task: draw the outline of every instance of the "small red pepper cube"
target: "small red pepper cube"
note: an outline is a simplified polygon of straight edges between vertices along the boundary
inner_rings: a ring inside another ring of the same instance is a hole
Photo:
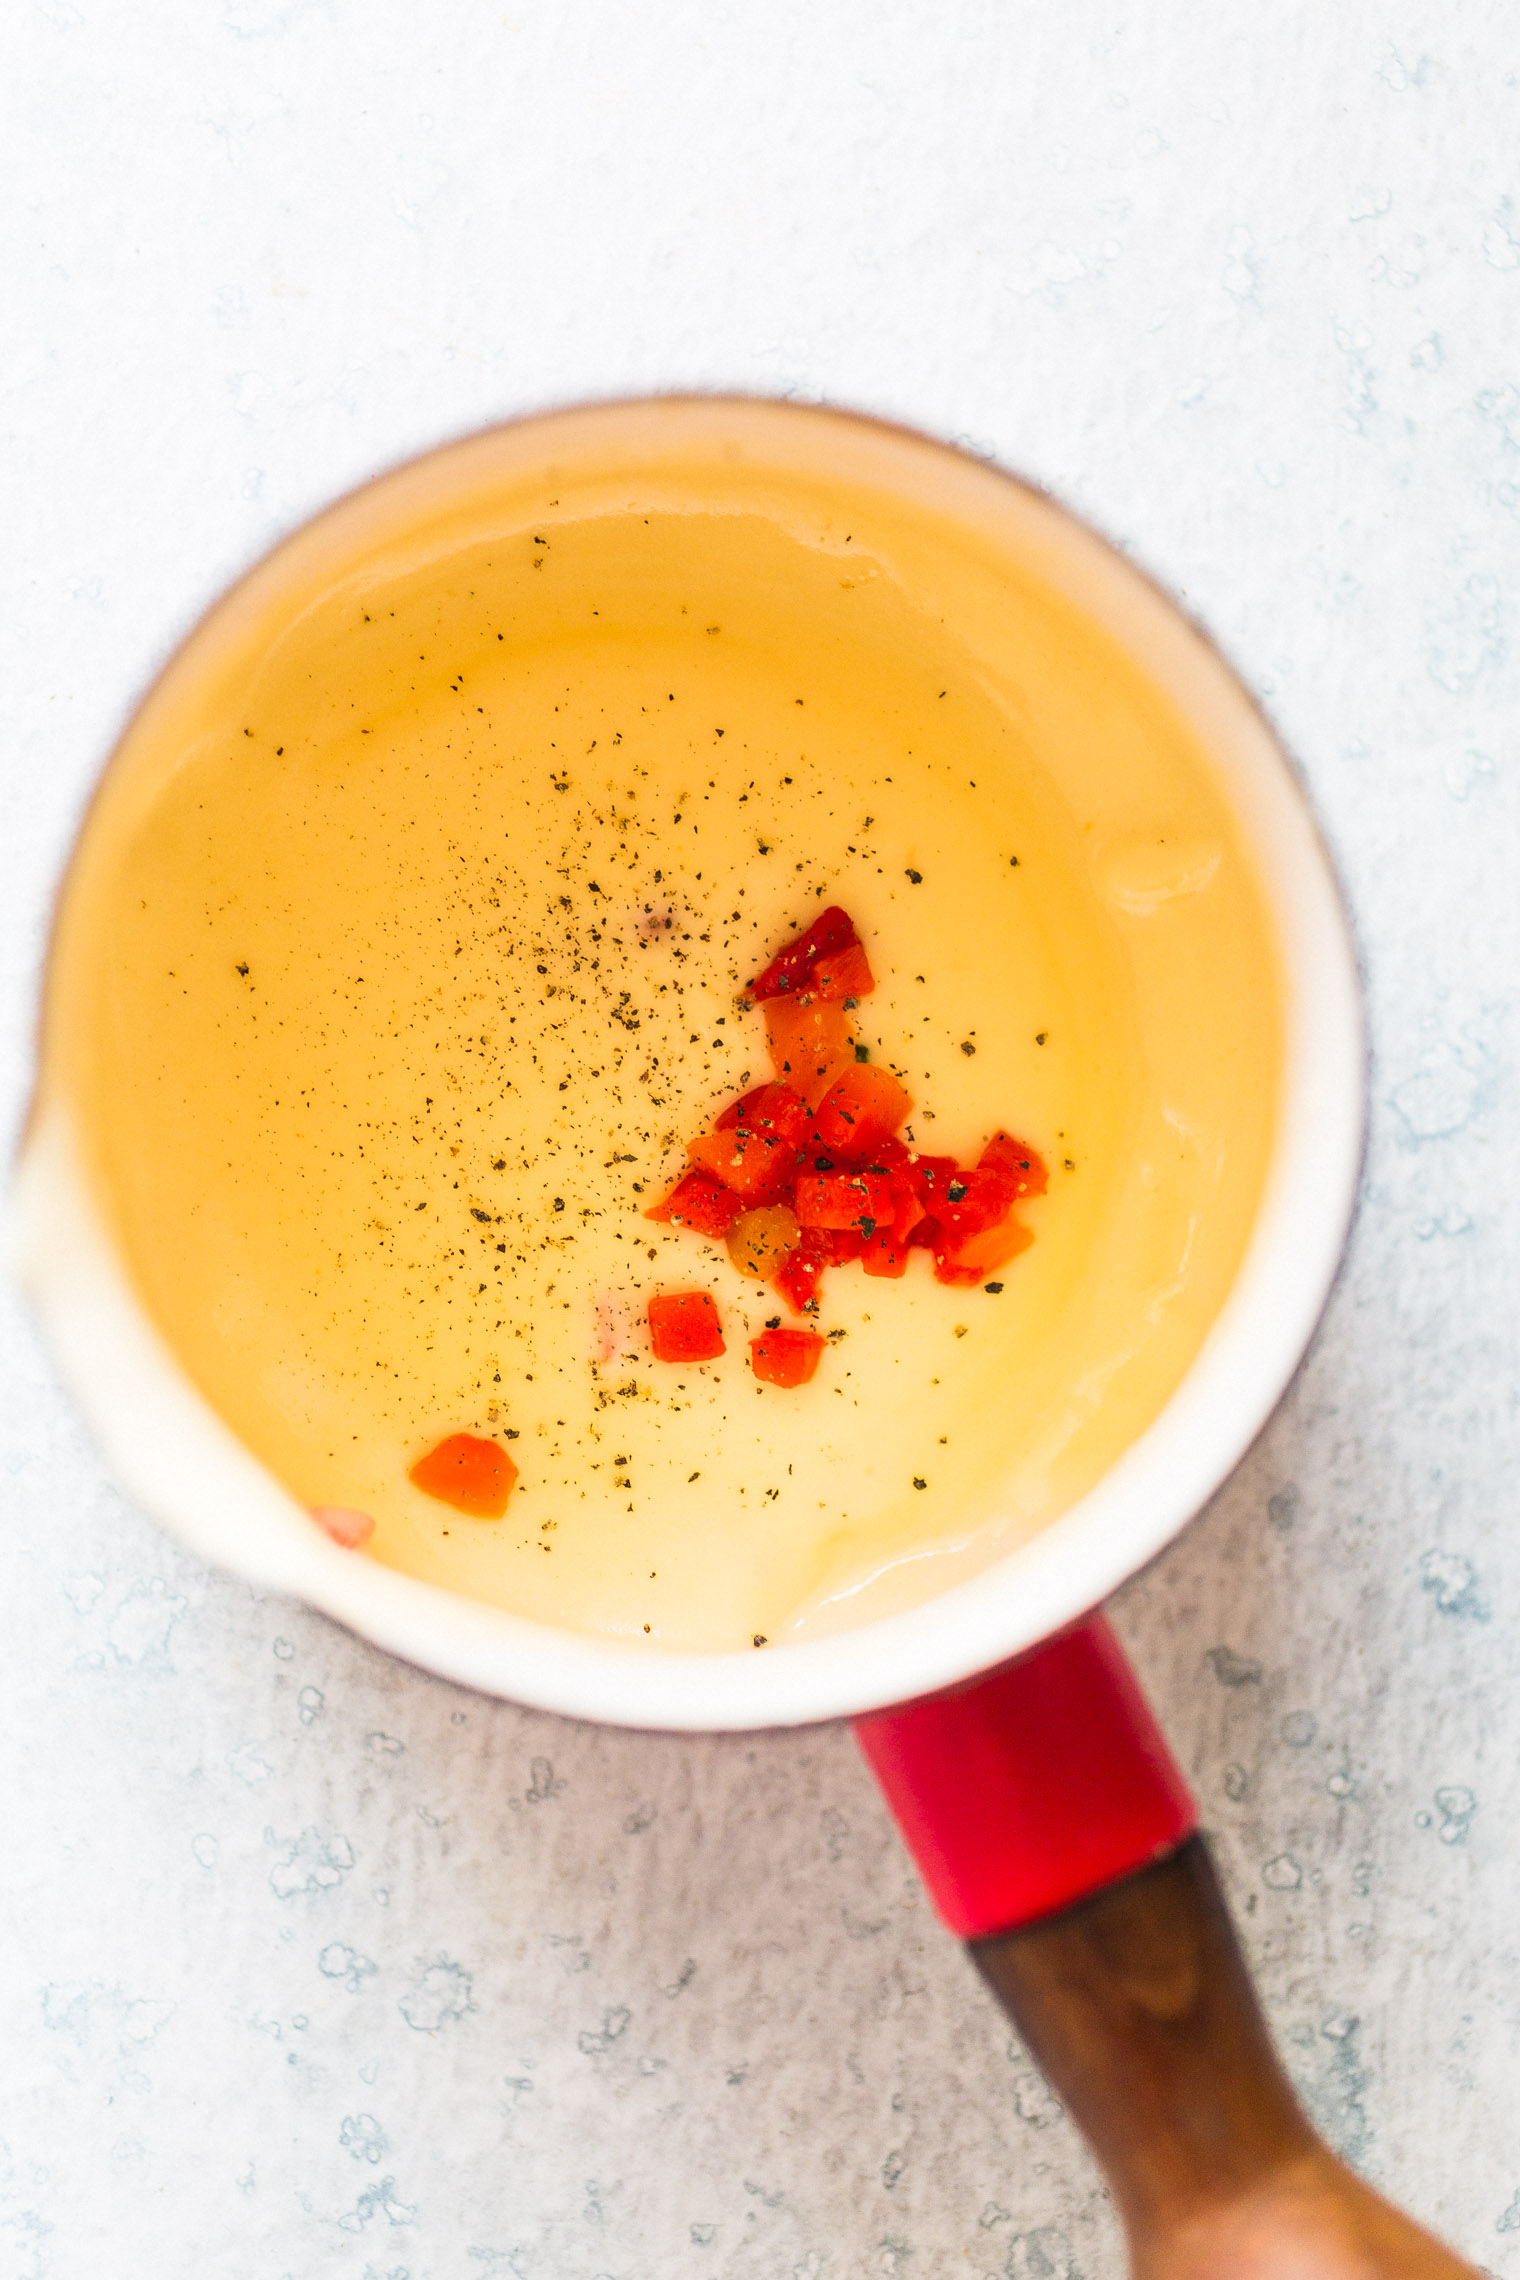
[[[805,1229],[822,1227],[828,1224],[832,1213],[831,1201],[833,1174],[809,1171],[798,1173],[794,1185],[792,1203],[800,1224]]]
[[[981,1167],[1003,1173],[1013,1178],[1015,1199],[1044,1195],[1048,1185],[1048,1173],[1044,1161],[1036,1151],[1004,1130],[993,1134],[978,1160]]]
[[[890,1169],[894,1208],[891,1229],[893,1239],[900,1245],[905,1244],[914,1230],[927,1215],[911,1176],[911,1164]]]
[[[846,1229],[813,1230],[828,1243],[831,1264],[842,1265],[852,1263],[863,1255],[867,1240],[863,1227],[856,1226]]]
[[[845,1071],[816,1105],[813,1130],[820,1146],[853,1159],[868,1157],[895,1133],[913,1109],[912,1098],[891,1072],[875,1064],[857,1064]]]
[[[721,1240],[745,1206],[740,1196],[697,1170],[684,1175],[667,1197],[644,1213],[652,1221],[674,1224],[714,1240]]]
[[[782,998],[768,1001],[764,1014],[770,1058],[776,1078],[809,1102],[821,1097],[847,1068],[854,1066],[854,1038],[850,1019],[842,1005]]]
[[[1004,1171],[979,1167],[957,1171],[936,1206],[936,1214],[949,1237],[957,1238],[977,1234],[1002,1222],[1013,1208],[1016,1197],[1014,1180]]]
[[[870,1151],[869,1163],[871,1169],[887,1169],[905,1175],[911,1167],[913,1160],[912,1152],[899,1137],[889,1136],[878,1141]]]
[[[774,1201],[788,1190],[797,1161],[796,1150],[771,1133],[759,1131],[741,1123],[706,1135],[691,1143],[687,1152],[694,1167],[733,1191],[748,1207]]]
[[[984,1282],[1030,1246],[1033,1240],[1032,1232],[1015,1219],[960,1239],[945,1239],[935,1249],[935,1276],[940,1283],[970,1287]]]
[[[800,1150],[812,1137],[812,1116],[801,1093],[785,1083],[774,1081],[745,1096],[738,1122],[754,1130],[774,1136]]]
[[[759,1100],[767,1088],[761,1085],[729,1102],[715,1119],[715,1130],[726,1130],[747,1119],[747,1112],[752,1105]]]
[[[909,1258],[909,1247],[895,1238],[892,1228],[878,1228],[866,1242],[861,1253],[860,1262],[865,1273],[874,1277],[897,1279],[905,1274]]]
[[[778,1137],[799,1149],[812,1138],[812,1117],[805,1101],[790,1085],[774,1080],[749,1091],[727,1105],[716,1119],[715,1130],[725,1131],[740,1127]],[[788,1008],[788,1012],[795,1015],[796,1008]]]
[[[809,984],[816,961],[846,949],[856,938],[854,924],[840,906],[828,906],[806,930],[785,947],[749,985],[749,995],[756,1003],[781,995],[795,994]]]
[[[813,967],[812,986],[824,1001],[858,1000],[874,992],[875,983],[865,950],[857,940],[836,953],[819,958]]]
[[[774,1286],[782,1293],[793,1312],[800,1314],[817,1314],[819,1301],[818,1295],[824,1270],[833,1260],[827,1237],[821,1230],[805,1229],[798,1245],[789,1255],[784,1265],[774,1278]]]
[[[408,1477],[417,1489],[467,1516],[485,1521],[503,1517],[519,1471],[511,1456],[494,1441],[461,1432],[450,1435],[410,1467]]]
[[[959,1167],[954,1157],[927,1155],[917,1156],[911,1167],[909,1176],[925,1211],[931,1214],[937,1212],[949,1182],[958,1176]]]
[[[854,1224],[864,1233],[870,1233],[877,1226],[891,1223],[895,1215],[895,1184],[892,1174],[868,1168],[850,1175],[852,1185],[861,1191],[862,1207]]]
[[[750,1341],[753,1371],[758,1380],[783,1388],[794,1388],[811,1381],[826,1345],[826,1340],[815,1332],[782,1327],[765,1331]]]
[[[709,1291],[700,1291],[655,1294],[648,1302],[648,1316],[653,1354],[657,1360],[675,1362],[701,1362],[719,1357],[726,1351],[717,1307]]]
[[[891,1223],[895,1214],[892,1174],[863,1170],[833,1170],[798,1174],[795,1186],[794,1208],[801,1226],[828,1229],[855,1229],[867,1234],[878,1224]]]

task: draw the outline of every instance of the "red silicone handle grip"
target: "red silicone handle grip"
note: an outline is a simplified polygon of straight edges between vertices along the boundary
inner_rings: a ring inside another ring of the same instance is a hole
[[[856,1734],[944,1921],[960,1938],[974,1939],[1009,1930],[1068,1906],[1171,1851],[1198,1825],[1195,1803],[1109,1624],[1098,1614],[1025,1656],[950,1693],[856,1721]]]

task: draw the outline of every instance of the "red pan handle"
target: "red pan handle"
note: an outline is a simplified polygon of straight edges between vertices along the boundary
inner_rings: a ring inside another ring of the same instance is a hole
[[[973,1959],[1092,2144],[1125,2222],[1135,2280],[1474,2280],[1471,2269],[1371,2191],[1329,2152],[1305,2118],[1274,2052],[1185,1781],[1108,1623],[1096,1615],[1025,1657],[950,1693],[858,1721],[857,1734],[946,1925],[970,1944]]]
[[[944,1922],[962,1939],[977,1940],[1047,1916],[1170,1852],[1197,1827],[1197,1806],[1107,1619],[1096,1614],[1033,1652],[955,1691],[857,1721],[856,1733]]]

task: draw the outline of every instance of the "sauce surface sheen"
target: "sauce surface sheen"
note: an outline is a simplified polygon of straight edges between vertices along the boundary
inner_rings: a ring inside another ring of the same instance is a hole
[[[151,770],[138,755],[135,794],[92,822],[59,957],[78,1100],[101,1193],[156,1322],[210,1402],[300,1501],[374,1513],[373,1557],[536,1619],[686,1650],[745,1647],[868,1618],[962,1578],[1066,1509],[1159,1411],[1208,1331],[1249,1235],[1271,1136],[1279,1023],[1274,960],[1261,900],[1205,761],[1159,695],[1099,630],[1032,578],[1007,585],[1003,670],[994,674],[907,590],[856,499],[824,513],[580,511],[533,500],[516,528],[329,592]],[[756,1384],[746,1342],[784,1307],[710,1244],[641,1219],[726,1099],[768,1075],[762,1018],[735,999],[775,947],[835,900],[859,925],[879,986],[854,1015],[858,1034],[914,1095],[914,1145],[968,1159],[1000,1124],[1025,1135],[1051,1166],[1050,1192],[1024,1212],[1036,1238],[993,1293],[940,1288],[920,1257],[900,1283],[834,1270],[816,1327],[833,1335],[814,1382],[790,1391]],[[455,1430],[502,1439],[521,1472],[504,1519],[473,1523],[410,1486],[408,1465]],[[711,1289],[729,1351],[698,1369],[653,1362],[644,1317],[652,1292]]]

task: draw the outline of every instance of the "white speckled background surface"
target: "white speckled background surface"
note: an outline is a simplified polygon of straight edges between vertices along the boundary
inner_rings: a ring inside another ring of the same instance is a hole
[[[706,383],[824,396],[905,416],[1032,471],[1123,538],[1213,625],[1302,758],[1345,870],[1370,965],[1375,1062],[1372,1146],[1349,1268],[1301,1381],[1238,1477],[1118,1609],[1121,1625],[1197,1784],[1284,2053],[1336,2144],[1497,2275],[1520,2275],[1520,1704],[1516,1695],[1516,1058],[1520,475],[1520,34],[1503,0],[1212,8],[1197,0],[655,2],[446,0],[13,0],[0,25],[4,384],[0,964],[7,1112],[18,1115],[47,893],[94,769],[144,675],[224,580],[331,493],[397,456],[509,410],[584,394]],[[0,1943],[0,2280],[627,2280],[1117,2276],[1111,2212],[1075,2137],[927,1910],[844,1732],[678,1741],[578,1728],[456,1692],[191,1562],[114,1494],[11,1301],[5,1301],[1,1439],[5,1928]]]

